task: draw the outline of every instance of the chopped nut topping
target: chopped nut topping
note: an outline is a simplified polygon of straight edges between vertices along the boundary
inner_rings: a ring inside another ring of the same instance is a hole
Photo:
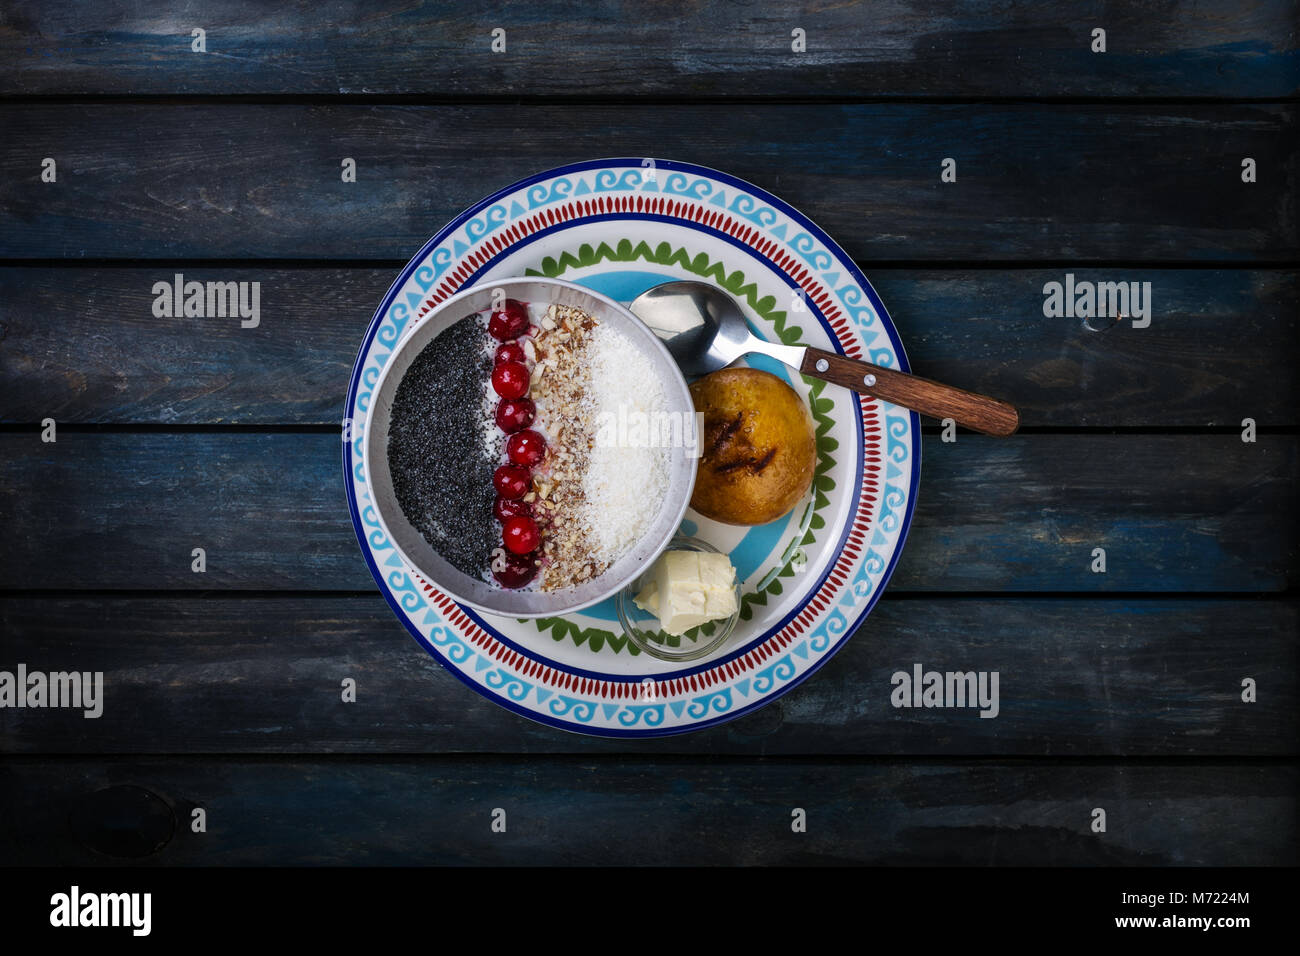
[[[541,329],[533,342],[537,359],[533,372],[532,394],[549,425],[551,438],[540,471],[547,477],[538,483],[536,516],[543,535],[543,552],[548,557],[540,572],[540,588],[550,590],[571,586],[603,573],[609,564],[594,557],[595,531],[585,525],[582,480],[596,428],[595,415],[585,398],[591,375],[581,356],[586,336],[598,323],[584,310],[553,304],[541,321]],[[547,386],[540,387],[543,375]]]

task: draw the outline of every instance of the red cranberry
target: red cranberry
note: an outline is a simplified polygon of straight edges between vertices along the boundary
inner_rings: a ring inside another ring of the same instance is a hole
[[[494,504],[493,512],[496,519],[504,524],[510,518],[520,516],[532,516],[532,506],[527,502],[498,497]]]
[[[523,347],[516,342],[507,342],[497,347],[495,354],[495,364],[500,364],[506,362],[513,362],[524,363],[526,358]]]
[[[508,519],[504,522],[502,535],[504,545],[507,551],[520,555],[527,554],[537,549],[541,538],[539,529],[535,521],[531,517],[523,516],[516,516]]]
[[[531,477],[529,472],[526,468],[514,465],[502,465],[495,470],[493,478],[493,485],[498,495],[503,498],[512,500],[522,498],[529,490],[531,483]]]
[[[489,321],[489,331],[492,336],[500,341],[509,341],[517,338],[529,327],[529,321],[526,306],[517,300],[506,299],[502,308],[493,312]]]
[[[517,432],[527,427],[533,422],[535,415],[535,404],[530,398],[503,399],[497,406],[495,417],[496,424],[503,432],[510,433]]]
[[[506,450],[510,461],[518,465],[532,466],[538,464],[543,458],[546,446],[545,440],[541,434],[532,430],[524,430],[511,435],[507,441]]]
[[[516,555],[507,553],[505,561],[505,566],[502,570],[493,572],[495,579],[502,587],[512,589],[523,587],[536,576],[538,569],[532,557]]]
[[[529,372],[524,364],[517,362],[505,362],[494,367],[492,374],[492,385],[497,394],[503,398],[510,399],[520,398],[527,393],[529,385]]]

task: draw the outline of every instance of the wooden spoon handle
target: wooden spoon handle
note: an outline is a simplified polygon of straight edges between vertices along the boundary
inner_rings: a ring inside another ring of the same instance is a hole
[[[1002,401],[905,373],[850,359],[828,351],[807,347],[800,371],[804,374],[852,389],[938,419],[951,418],[958,424],[985,434],[1001,437],[1012,435],[1019,426],[1019,415],[1014,407]]]

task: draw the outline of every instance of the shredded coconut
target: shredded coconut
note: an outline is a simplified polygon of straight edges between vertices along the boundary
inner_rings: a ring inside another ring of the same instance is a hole
[[[610,563],[642,537],[656,514],[667,488],[670,450],[663,441],[667,407],[664,390],[652,361],[617,328],[602,324],[592,331],[584,351],[590,374],[588,401],[597,423],[596,435],[583,479],[584,508],[589,527],[593,530],[600,558]]]

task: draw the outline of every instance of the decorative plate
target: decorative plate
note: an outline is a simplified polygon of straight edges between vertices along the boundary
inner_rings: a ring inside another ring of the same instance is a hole
[[[537,275],[573,280],[626,304],[652,285],[681,278],[713,282],[738,300],[757,334],[782,343],[817,346],[905,371],[909,369],[900,341],[878,296],[848,256],[810,220],[773,195],[722,172],[680,162],[634,158],[577,163],[525,179],[477,203],[437,233],[399,275],[369,326],[351,377],[342,458],[351,517],[369,567],[397,617],[429,653],[476,691],[517,713],[565,730],[607,736],[654,736],[684,732],[734,719],[787,692],[824,664],[865,620],[892,572],[910,524],[919,475],[919,422],[915,413],[804,376],[758,355],[750,363],[780,376],[808,400],[816,423],[818,461],[811,493],[789,516],[751,529],[721,525],[688,510],[680,530],[729,553],[742,583],[741,619],[724,647],[705,660],[677,666],[651,658],[624,637],[611,600],[561,618],[518,620],[485,615],[457,605],[404,564],[379,527],[362,469],[362,424],[379,373],[394,346],[434,305],[462,288],[503,277]]]

